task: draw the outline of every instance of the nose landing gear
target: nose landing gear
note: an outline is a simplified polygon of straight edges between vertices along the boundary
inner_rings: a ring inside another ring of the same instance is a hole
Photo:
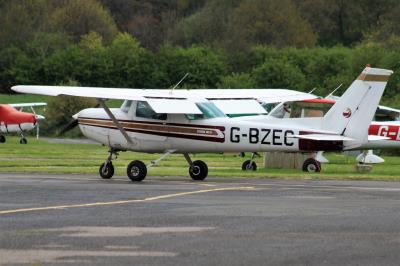
[[[113,157],[114,154],[115,158],[113,159],[117,159],[118,154],[116,149],[111,148],[109,151],[109,155],[105,162],[104,163],[100,165],[99,172],[100,176],[104,179],[111,179],[114,174],[114,167],[112,163]]]

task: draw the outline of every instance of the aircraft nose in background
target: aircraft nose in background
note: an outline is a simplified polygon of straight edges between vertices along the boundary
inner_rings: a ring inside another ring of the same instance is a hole
[[[41,115],[35,115],[36,120],[39,121],[45,120],[45,117]]]

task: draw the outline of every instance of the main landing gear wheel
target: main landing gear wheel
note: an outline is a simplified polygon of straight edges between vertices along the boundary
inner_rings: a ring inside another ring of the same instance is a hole
[[[1,135],[0,136],[0,143],[5,143],[6,141],[6,140],[5,136]]]
[[[304,172],[308,172],[313,173],[322,171],[321,170],[321,163],[316,160],[312,158],[311,158],[304,160],[303,166],[302,168]]]
[[[257,166],[255,162],[251,160],[245,160],[247,161],[243,162],[242,166],[242,170],[247,171],[247,170],[251,170],[255,171],[257,170]]]
[[[206,163],[200,160],[195,160],[189,168],[189,174],[193,180],[200,181],[204,180],[207,177],[208,173],[208,167]]]
[[[20,140],[20,144],[27,144],[27,139],[25,138],[21,138]]]
[[[147,168],[145,164],[141,161],[135,160],[130,163],[127,168],[127,174],[131,181],[135,182],[139,182],[145,179],[145,178],[147,174]]]
[[[114,167],[111,161],[106,164],[106,163],[101,164],[100,169],[99,167],[99,172],[100,176],[104,179],[111,179],[114,174]]]

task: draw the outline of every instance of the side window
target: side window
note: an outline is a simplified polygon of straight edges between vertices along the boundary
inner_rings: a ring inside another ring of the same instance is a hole
[[[143,101],[139,101],[137,102],[136,113],[136,117],[140,117],[144,118],[162,120],[166,120],[167,118],[167,114],[163,113],[161,114],[157,113],[151,108],[147,102]]]
[[[204,115],[202,114],[185,114],[186,118],[189,120],[195,120],[204,119]]]

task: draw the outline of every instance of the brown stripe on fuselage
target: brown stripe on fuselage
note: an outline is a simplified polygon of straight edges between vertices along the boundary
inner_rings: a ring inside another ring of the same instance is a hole
[[[126,131],[139,133],[173,137],[191,139],[203,140],[217,142],[224,142],[226,138],[222,137],[218,137],[218,133],[215,128],[211,128],[211,126],[208,128],[204,127],[195,129],[196,128],[185,128],[186,125],[181,127],[176,126],[172,126],[165,124],[147,124],[147,122],[141,122],[137,121],[133,122],[124,122],[120,121],[120,122]],[[79,124],[91,126],[98,127],[113,129],[117,129],[117,128],[112,121],[104,119],[88,118],[78,118]]]
[[[359,75],[358,80],[369,81],[382,82],[386,82],[388,81],[390,76],[386,75],[376,75],[363,73]]]
[[[121,119],[117,120],[120,122],[137,123],[142,123],[158,125],[164,125],[177,126],[190,127],[203,128],[214,129],[218,129],[222,131],[225,131],[225,127],[223,126],[202,125],[192,124],[173,123],[161,122],[146,121],[134,120],[126,120]],[[96,120],[111,121],[110,119],[102,118],[97,118],[83,117],[78,118],[81,119],[87,119]]]

